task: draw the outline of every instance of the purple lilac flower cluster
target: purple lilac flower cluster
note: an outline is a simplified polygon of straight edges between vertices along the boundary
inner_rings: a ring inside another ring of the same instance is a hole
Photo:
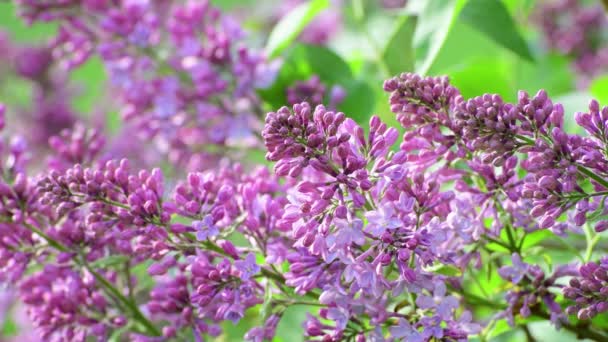
[[[463,291],[469,275],[454,276],[480,264],[487,244],[495,244],[511,252],[513,266],[502,266],[497,273],[518,288],[505,293],[506,308],[499,316],[512,324],[531,315],[547,316],[557,327],[578,328],[568,323],[558,301],[561,277],[574,276],[564,293],[575,301],[582,320],[601,310],[601,267],[591,263],[577,271],[569,264],[555,270],[549,278],[541,267],[521,261],[522,246],[527,233],[554,225],[561,213],[575,211],[574,224],[583,225],[602,212],[604,138],[601,117],[605,111],[592,101],[589,113],[577,113],[577,121],[592,134],[586,138],[562,132],[563,109],[542,91],[531,98],[523,92],[513,105],[491,94],[465,101],[446,78],[426,78],[406,73],[386,82],[393,109],[406,130],[402,144],[395,149],[399,131],[373,115],[366,130],[343,113],[302,102],[268,114],[262,136],[278,177],[272,176],[266,168],[254,169],[228,163],[215,170],[189,173],[185,180],[168,187],[160,169],[133,171],[127,159],[106,161],[99,155],[104,138],[97,132],[77,127],[49,140],[54,153],[47,174],[27,178],[23,148],[12,149],[5,165],[9,175],[3,186],[3,275],[18,286],[31,318],[45,339],[84,340],[94,335],[102,339],[131,322],[127,333],[133,340],[150,341],[221,335],[221,321],[240,322],[247,309],[265,305],[265,326],[253,328],[245,337],[256,342],[271,337],[287,307],[295,303],[322,307],[304,321],[304,333],[312,339],[334,341],[346,339],[464,340],[482,330],[469,311],[479,304]],[[126,270],[144,266],[153,284],[141,283]],[[576,168],[555,175],[549,172],[557,169],[553,163],[569,163]],[[45,263],[45,272],[29,272],[34,263]],[[431,151],[430,145],[449,141],[442,151]],[[65,290],[80,294],[68,306]],[[231,241],[235,233],[249,242],[244,246]],[[521,179],[516,172],[518,163],[529,174]],[[526,153],[533,162],[517,162],[520,153]],[[285,261],[289,271],[282,273],[279,268]],[[456,270],[447,275],[441,269]],[[594,174],[591,184],[585,177]]]
[[[608,30],[608,23],[602,6],[599,2],[588,6],[584,0],[558,0],[542,2],[536,13],[536,21],[541,29],[548,48],[573,57],[573,69],[580,75],[579,85],[584,88],[594,77],[599,75],[607,69],[608,63],[608,48],[606,41]]]
[[[571,314],[576,314],[579,319],[590,319],[608,311],[608,258],[603,257],[599,263],[591,262],[581,266],[579,269],[580,277],[571,279],[568,287],[563,288],[563,295],[576,303],[565,310]]]
[[[49,175],[30,179],[25,177],[18,153],[8,159],[15,164],[6,164],[6,174],[16,173],[14,185],[5,184],[3,194],[3,217],[9,219],[4,228],[6,248],[2,248],[4,276],[20,285],[20,295],[41,335],[46,340],[85,340],[93,336],[105,340],[109,333],[133,320],[145,330],[145,335],[135,328],[132,339],[150,340],[149,335],[161,334],[163,338],[184,338],[184,329],[192,328],[195,336],[216,336],[222,331],[218,324],[224,320],[239,322],[247,308],[262,303],[264,286],[253,277],[261,271],[253,253],[237,247],[225,237],[236,232],[250,239],[256,250],[263,250],[267,260],[278,263],[285,260],[289,247],[286,235],[277,226],[279,209],[286,203],[280,194],[283,187],[264,169],[246,173],[237,165],[206,173],[190,173],[186,181],[175,186],[172,197],[166,197],[161,170],[132,172],[127,160],[99,162],[99,133],[76,128],[74,132],[50,139],[56,156],[49,165]],[[136,279],[111,266],[117,263],[129,269],[149,262],[148,274],[158,280],[153,288],[140,288]],[[33,252],[12,252],[38,245],[55,249],[40,255]],[[47,268],[39,273],[24,272],[36,262],[44,262]],[[70,290],[83,294],[68,305],[65,297]],[[137,304],[133,301],[143,292],[146,302]],[[191,223],[173,222],[171,217],[176,215]],[[156,328],[154,320],[166,323]],[[65,164],[70,162],[76,165],[66,168]],[[167,276],[177,272],[178,276]]]
[[[71,128],[77,120],[77,116],[70,102],[74,91],[69,86],[67,74],[55,66],[51,48],[44,44],[34,45],[25,45],[12,41],[10,36],[0,31],[0,61],[3,65],[0,69],[1,83],[8,83],[17,78],[24,79],[31,88],[31,106],[19,103],[14,105],[19,107],[14,119],[20,124],[18,128],[28,140],[36,146],[44,146],[50,137],[65,129]]]
[[[172,2],[158,3],[153,1],[85,2],[76,1],[42,2],[25,0],[18,1],[21,15],[29,22],[57,21],[60,25],[59,32],[52,42],[50,52],[69,69],[75,69],[96,55],[101,58],[109,75],[122,118],[133,123],[133,131],[146,138],[155,137],[157,145],[169,156],[172,162],[188,165],[205,152],[204,148],[209,145],[247,145],[255,142],[256,121],[260,119],[260,101],[255,93],[256,86],[267,86],[274,73],[265,63],[263,55],[246,47],[243,42],[244,33],[236,21],[225,15],[205,1]]]
[[[554,271],[550,277],[546,277],[544,271],[537,265],[530,265],[522,261],[520,255],[514,253],[512,256],[512,266],[503,266],[498,271],[499,275],[513,284],[518,285],[515,289],[508,292],[505,297],[507,301],[507,308],[501,315],[505,316],[510,324],[514,326],[514,315],[518,313],[520,316],[525,318],[531,316],[539,303],[544,303],[549,311],[551,321],[558,327],[568,321],[567,316],[556,301],[557,292],[551,290],[552,288],[559,289],[562,287],[557,280],[564,277],[577,275],[576,270],[570,265],[562,266]]]
[[[313,105],[318,105],[327,102],[330,109],[334,109],[341,103],[342,103],[346,95],[345,90],[339,85],[334,85],[328,91],[327,87],[320,79],[317,75],[313,75],[311,78],[305,81],[297,81],[291,86],[287,88],[287,102],[292,105],[305,101]]]

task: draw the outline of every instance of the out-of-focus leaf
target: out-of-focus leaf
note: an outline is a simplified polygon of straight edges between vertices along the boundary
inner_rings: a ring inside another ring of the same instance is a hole
[[[251,5],[255,4],[255,0],[212,0],[211,3],[221,9],[225,11],[233,10],[236,8],[246,8]]]
[[[455,71],[450,74],[450,79],[452,84],[459,89],[464,98],[468,98],[481,95],[485,93],[496,93],[501,95],[506,101],[516,99],[516,92],[509,87],[508,78],[508,66],[505,62],[498,60],[477,60],[477,61],[460,70]]]
[[[299,44],[289,51],[274,83],[269,88],[258,90],[262,98],[274,109],[287,105],[286,89],[298,81],[308,80],[312,75],[317,75],[326,86],[328,90],[337,85],[345,90],[346,96],[342,103],[338,104],[338,109],[344,112],[350,117],[360,122],[366,121],[374,109],[376,96],[373,88],[365,82],[354,77],[349,66],[342,58],[326,47],[303,44]]]
[[[353,80],[347,84],[345,89],[347,95],[343,102],[338,107],[339,110],[344,112],[349,117],[361,124],[367,121],[367,120],[371,115],[375,105],[375,94],[373,89],[365,81]]]
[[[603,76],[594,80],[589,87],[591,94],[596,100],[600,102],[600,105],[608,105],[608,76]],[[582,108],[578,111],[585,111],[587,108]]]
[[[460,18],[468,24],[487,35],[499,44],[515,53],[523,58],[532,61],[533,57],[526,42],[518,31],[515,23],[508,10],[502,2],[498,0],[468,0],[460,14]]]
[[[577,125],[574,119],[574,112],[585,112],[588,108],[589,101],[591,100],[592,96],[591,94],[585,91],[576,91],[558,97],[554,97],[554,102],[561,103],[564,107],[564,128],[566,132],[571,133],[576,133],[578,134],[584,132],[583,128]]]
[[[426,74],[429,70],[434,62],[446,39],[455,20],[465,4],[466,0],[427,0],[419,14],[418,23],[414,39],[414,45],[416,53],[416,71],[421,74]]]
[[[602,314],[595,316],[592,320],[592,325],[596,327],[600,327],[604,329],[608,329],[608,315],[600,315]]]
[[[509,326],[505,319],[501,319],[503,320],[498,320],[494,325],[492,330],[490,331],[486,337],[489,339],[491,339],[495,338],[512,330],[513,328]]]
[[[252,328],[259,325],[263,324],[262,317],[259,312],[258,307],[253,307],[245,311],[245,315],[236,325],[230,321],[225,321],[221,323],[223,334],[216,341],[224,341],[228,342],[235,341],[242,341],[245,334]]]
[[[457,267],[453,265],[440,264],[436,264],[426,269],[426,271],[432,272],[438,274],[454,277],[458,277],[462,275],[462,271]]]
[[[485,245],[485,247],[489,250],[499,252],[510,252],[509,249],[501,245],[494,242],[491,242]]]
[[[493,60],[497,62],[502,62],[500,56],[505,51],[485,35],[462,22],[456,21],[449,33],[429,72],[434,75],[445,74],[451,75],[453,71],[458,71],[476,63],[480,60]]]
[[[11,317],[7,315],[7,316],[4,317],[4,321],[0,331],[0,337],[10,337],[15,336],[18,332],[18,328],[15,322]]]
[[[36,25],[29,26],[21,19],[17,15],[15,2],[4,1],[0,1],[0,25],[3,31],[10,32],[10,37],[16,41],[33,43],[34,42],[44,42],[49,37],[54,35],[57,29],[58,25],[52,22],[46,23],[36,23]]]
[[[111,111],[107,113],[106,114],[106,127],[107,131],[111,134],[113,133],[117,133],[120,129],[122,122],[120,115],[117,111]]]
[[[149,275],[148,270],[149,267],[152,263],[151,259],[146,261],[135,266],[131,270],[131,274],[138,279],[137,287],[140,289],[149,289],[153,287],[155,283],[155,281],[153,277]]]
[[[72,78],[78,87],[77,94],[74,101],[74,106],[76,110],[86,115],[91,115],[96,103],[103,97],[106,84],[106,75],[103,63],[100,58],[94,57],[89,59],[86,63],[73,71]],[[109,113],[104,113],[102,114],[106,115]]]
[[[413,45],[413,37],[416,26],[416,18],[412,16],[402,16],[398,21],[390,38],[383,51],[382,58],[391,75],[395,75],[407,71],[413,71],[415,59]]]
[[[339,56],[332,51],[325,47],[305,44],[298,44],[290,50],[289,50],[274,82],[269,88],[257,90],[262,98],[275,109],[279,107],[287,104],[286,93],[286,89],[296,81],[301,81],[309,79],[313,75],[318,75],[321,80],[327,85],[340,84],[345,84],[352,80],[352,73],[347,63]]]
[[[314,19],[319,13],[329,5],[329,0],[311,0],[296,7],[292,10],[279,21],[273,29],[269,36],[265,49],[268,56],[273,57],[277,56],[294,41],[310,21]]]
[[[550,321],[545,320],[543,321],[534,321],[528,324],[531,333],[540,341],[563,342],[572,342],[584,340],[578,338],[571,332],[565,329],[556,330]],[[523,338],[519,340],[520,342]]]
[[[569,64],[570,60],[565,56],[554,54],[540,56],[536,59],[536,63],[530,63],[522,62],[520,58],[516,60],[511,64],[510,71],[511,79],[515,86],[516,90],[526,90],[532,95],[536,93],[539,89],[545,89],[551,98],[555,97],[568,92],[572,90],[574,83],[574,76]]]
[[[294,342],[304,341],[304,338],[300,329],[296,329],[293,327],[301,327],[306,317],[306,313],[312,308],[303,306],[291,306],[287,308],[277,327],[275,341]]]
[[[531,233],[528,233],[525,238],[524,242],[522,245],[522,250],[525,250],[524,251],[529,248],[538,244],[544,240],[552,238],[556,235],[555,234],[549,230],[538,230]]]

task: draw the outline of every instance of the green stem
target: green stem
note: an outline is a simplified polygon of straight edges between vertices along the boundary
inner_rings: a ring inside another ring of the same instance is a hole
[[[130,301],[125,297],[110,283],[102,276],[98,273],[88,264],[83,256],[79,254],[81,260],[76,260],[78,264],[86,268],[105,289],[109,292],[121,303],[130,310],[135,320],[142,324],[145,328],[156,336],[160,336],[160,332],[140,311],[135,304]],[[31,224],[25,223],[23,225],[33,232],[39,235],[46,240],[49,245],[62,252],[67,252],[70,250],[59,242],[55,240]]]
[[[78,263],[90,272],[98,282],[120,302],[131,311],[133,318],[145,327],[151,333],[156,336],[160,336],[160,332],[154,324],[147,319],[141,312],[135,303],[132,302],[128,299],[106,279],[92,268],[86,261],[83,255],[79,254],[81,259]]]
[[[510,249],[520,254],[520,251],[517,244],[514,239],[510,224],[506,224],[506,231],[508,240],[511,247]]]
[[[327,305],[317,302],[301,301],[281,300],[276,301],[281,304],[288,305],[295,305],[314,306],[324,307]]]
[[[484,235],[483,238],[487,240],[489,242],[495,243],[506,249],[511,252],[516,252],[516,249],[512,248],[514,247],[504,242],[503,241],[492,238],[486,235]]]
[[[588,169],[583,166],[577,164],[577,168],[579,172],[586,176],[587,176],[592,179],[605,188],[608,189],[608,182],[597,174]]]
[[[535,141],[531,138],[525,136],[519,135],[514,136],[518,139],[522,140],[525,144],[530,145],[534,145],[535,143]]]
[[[586,249],[584,257],[584,262],[589,262],[592,256],[592,255],[594,248],[599,241],[599,235],[594,233],[593,229],[592,229],[588,223],[584,225],[583,229],[585,234],[586,244]]]
[[[521,326],[526,336],[526,341],[529,342],[537,342],[536,338],[533,336],[527,324],[524,324]]]
[[[62,252],[67,252],[68,250],[64,245],[48,236],[48,235],[29,223],[24,223],[24,226],[28,228],[31,231],[42,237],[49,245]]]

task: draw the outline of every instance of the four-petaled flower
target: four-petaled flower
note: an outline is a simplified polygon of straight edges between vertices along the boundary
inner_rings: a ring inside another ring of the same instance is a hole
[[[214,224],[212,215],[208,214],[209,215],[204,216],[202,220],[193,221],[192,224],[193,227],[196,231],[196,236],[199,241],[204,241],[219,234],[219,228]]]

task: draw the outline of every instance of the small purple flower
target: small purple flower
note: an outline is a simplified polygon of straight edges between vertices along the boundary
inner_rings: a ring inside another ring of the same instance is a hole
[[[240,303],[236,303],[234,304],[229,306],[226,311],[224,315],[224,319],[232,321],[232,323],[236,325],[244,316],[244,307]]]
[[[422,295],[418,296],[416,300],[416,304],[422,309],[435,309],[437,315],[442,319],[447,320],[452,317],[452,313],[458,306],[458,301],[456,297],[452,296],[446,296],[446,285],[442,282],[437,282],[435,286],[432,296]]]
[[[331,250],[337,250],[347,248],[352,244],[363,245],[365,242],[365,236],[363,232],[363,221],[357,218],[351,220],[343,219],[339,219],[334,221],[336,228],[335,232],[327,237],[327,243]]]
[[[196,236],[199,241],[204,241],[219,234],[219,229],[214,223],[213,216],[210,214],[204,216],[202,220],[193,221],[192,224],[193,228],[197,231]]]
[[[498,271],[501,277],[512,282],[513,284],[517,284],[521,281],[528,271],[528,264],[524,263],[521,258],[519,254],[513,252],[512,257],[512,266],[502,266]]]
[[[349,322],[350,316],[349,312],[344,308],[340,307],[333,307],[327,310],[327,318],[332,320],[336,322],[336,327],[338,330],[342,330],[346,328],[347,323]]]
[[[364,230],[371,232],[370,233],[375,236],[378,237],[382,236],[387,229],[392,230],[404,225],[402,222],[395,214],[395,210],[392,203],[386,203],[381,205],[380,205],[378,209],[366,212],[365,215],[368,221],[368,223]]]
[[[253,275],[257,274],[260,270],[260,266],[256,264],[256,258],[253,253],[249,253],[244,260],[238,260],[234,262],[235,268],[241,272],[241,278],[245,280],[249,280]]]
[[[394,326],[389,329],[392,337],[402,339],[403,341],[416,342],[425,342],[427,339],[415,328],[406,320],[400,317],[398,325]]]

